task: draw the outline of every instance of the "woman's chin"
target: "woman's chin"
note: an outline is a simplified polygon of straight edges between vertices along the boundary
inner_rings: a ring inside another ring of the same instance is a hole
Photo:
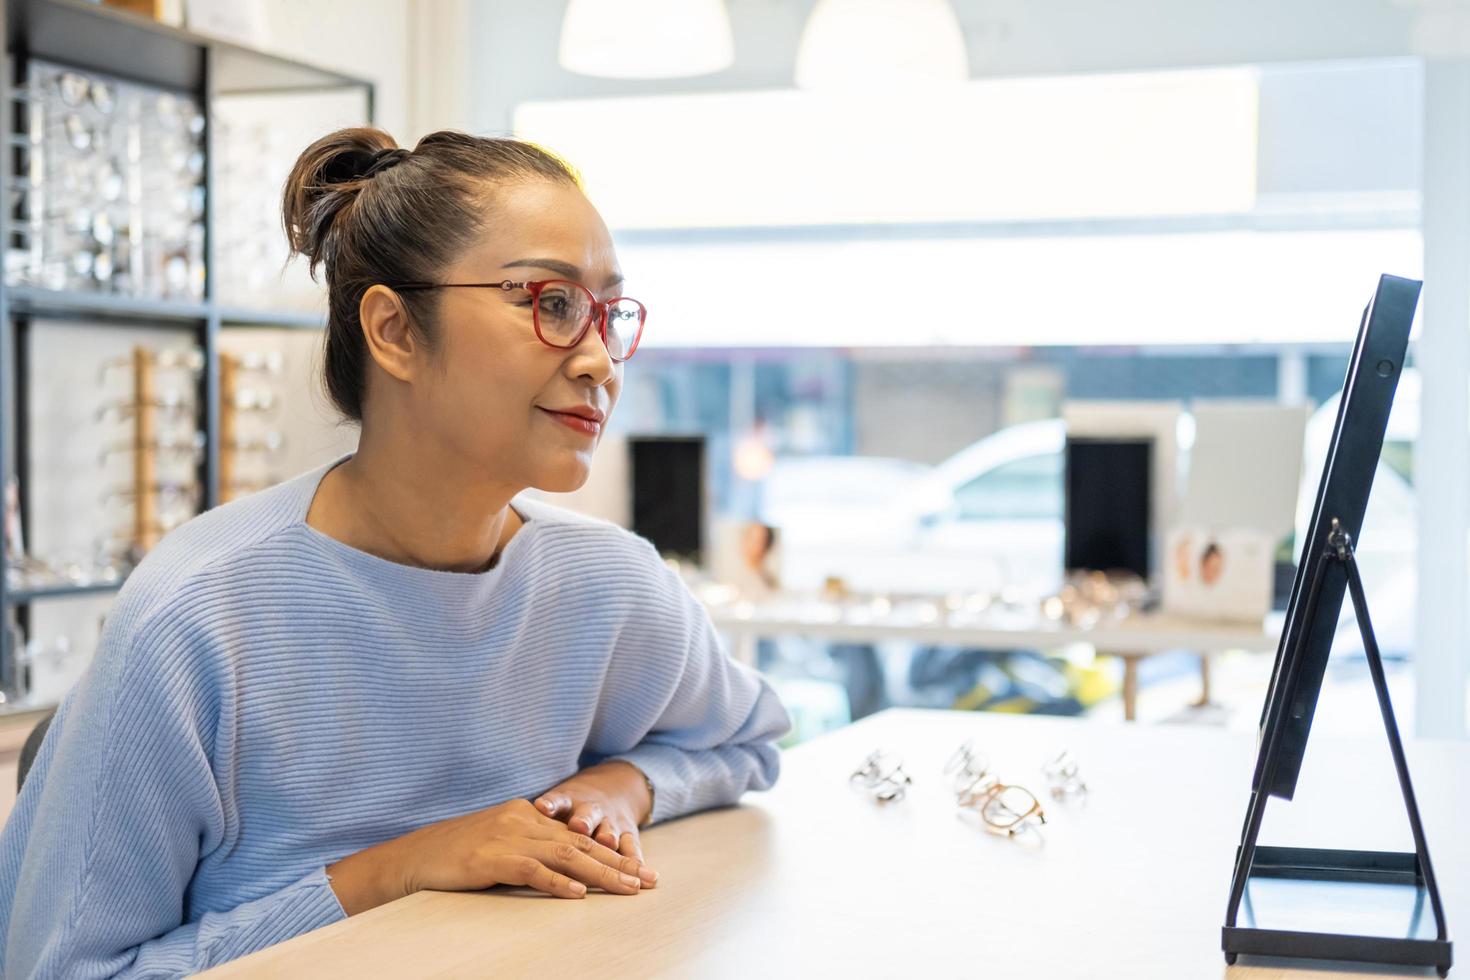
[[[546,468],[535,484],[538,490],[551,493],[568,493],[576,491],[586,484],[590,475],[590,460],[581,454],[575,454],[571,459],[560,461],[559,465]]]

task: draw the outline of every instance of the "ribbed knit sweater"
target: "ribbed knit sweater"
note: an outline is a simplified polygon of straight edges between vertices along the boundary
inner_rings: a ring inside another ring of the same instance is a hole
[[[790,728],[787,713],[761,676],[727,658],[701,606],[647,542],[625,530],[521,498],[513,504],[526,521],[490,570],[472,575],[393,564],[330,538],[304,522],[327,465],[274,488],[205,513],[166,537],[130,576],[106,622],[97,657],[58,712],[0,840],[0,972],[6,977],[166,977],[196,972],[345,917],[324,869],[343,857],[428,824],[518,798],[532,799],[585,766],[614,757],[642,768],[654,786],[653,822],[736,801],[745,790],[770,788],[780,765],[773,741]]]

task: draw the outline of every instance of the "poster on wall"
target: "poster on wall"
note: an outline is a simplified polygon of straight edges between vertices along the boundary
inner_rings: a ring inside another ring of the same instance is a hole
[[[1163,602],[1164,609],[1170,613],[1201,619],[1236,622],[1260,622],[1270,610],[1273,583],[1274,549],[1272,537],[1263,531],[1247,528],[1215,529],[1203,526],[1186,525],[1174,528],[1167,538]]]

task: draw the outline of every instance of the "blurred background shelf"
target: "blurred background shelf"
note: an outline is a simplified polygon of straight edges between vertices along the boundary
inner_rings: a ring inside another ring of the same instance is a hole
[[[216,94],[287,92],[338,87],[373,87],[364,79],[172,27],[125,11],[79,0],[19,0],[6,4],[6,28],[14,49],[23,46],[28,56],[48,59],[180,91],[202,91],[209,71]]]
[[[191,324],[207,319],[209,312],[208,304],[83,292],[55,290],[29,286],[16,286],[5,290],[12,315],[26,315],[38,317],[132,322],[143,321],[152,324],[184,323]]]
[[[290,329],[317,330],[324,329],[326,325],[326,313],[315,313],[291,311],[253,310],[236,307],[224,307],[219,310],[219,318],[224,327],[247,326],[266,326]]]
[[[4,602],[10,606],[18,606],[38,601],[53,599],[61,599],[114,594],[121,590],[126,579],[113,582],[102,582],[80,585],[66,584],[9,591],[4,594]]]

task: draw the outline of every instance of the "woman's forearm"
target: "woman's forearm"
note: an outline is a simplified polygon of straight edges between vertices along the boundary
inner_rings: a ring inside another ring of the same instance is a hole
[[[342,859],[327,867],[326,871],[332,888],[347,915],[352,916],[408,895],[414,890],[403,872],[403,863],[399,856],[403,846],[401,838],[376,845]]]

